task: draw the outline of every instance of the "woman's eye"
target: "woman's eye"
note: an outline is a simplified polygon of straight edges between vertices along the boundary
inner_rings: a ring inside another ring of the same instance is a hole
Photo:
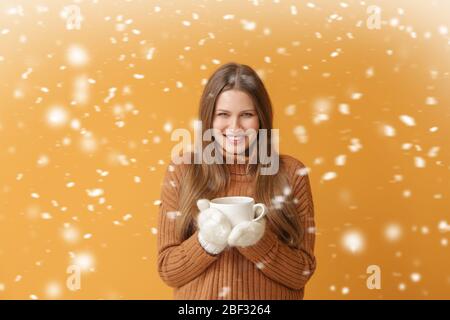
[[[254,115],[251,113],[244,113],[243,116],[247,117],[251,117]]]
[[[216,115],[221,116],[227,116],[227,114],[225,113],[219,113]]]

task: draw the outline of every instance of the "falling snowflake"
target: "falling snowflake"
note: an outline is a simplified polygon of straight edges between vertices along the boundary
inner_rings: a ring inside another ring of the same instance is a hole
[[[411,197],[412,193],[411,190],[407,190],[409,189],[405,190],[404,190],[402,194],[403,196],[403,197],[407,198]]]
[[[46,296],[51,299],[54,299],[60,297],[62,293],[62,289],[60,284],[58,282],[54,281],[47,284],[45,290]]]
[[[256,22],[252,21],[247,21],[249,20],[242,19],[241,22],[241,24],[244,30],[251,31],[255,30],[256,26]]]
[[[358,138],[353,138],[350,140],[351,144],[348,147],[351,152],[357,152],[362,149],[362,146]]]
[[[434,97],[427,97],[425,103],[427,105],[431,105],[429,106],[435,105],[439,104],[438,103],[437,99]]]
[[[294,14],[294,16],[298,14],[298,10],[296,6],[295,5],[291,5],[290,7],[290,11],[293,16]]]
[[[414,118],[410,117],[412,116],[404,115],[402,115],[399,117],[400,119],[405,125],[410,126],[415,126],[416,124]]]
[[[421,275],[419,273],[415,272],[411,274],[410,277],[413,282],[419,282],[421,279]]]
[[[229,294],[231,290],[230,287],[225,286],[224,288],[223,286],[218,294],[219,297],[221,298],[225,297]]]
[[[303,126],[296,126],[293,131],[294,131],[294,134],[300,143],[304,144],[308,142],[308,136],[306,130],[307,129]]]
[[[291,104],[287,106],[286,106],[284,110],[286,115],[291,116],[295,114],[296,110],[296,105],[292,104]]]
[[[146,60],[152,60],[153,58],[154,53],[156,49],[153,47],[152,47],[148,49],[146,54],[145,56]]]
[[[335,159],[335,165],[338,166],[344,166],[346,162],[346,155],[342,154],[343,155],[338,155]]]
[[[132,214],[128,214],[124,215],[122,219],[124,220],[122,221],[128,221],[132,218]]]
[[[446,36],[448,33],[448,27],[444,25],[442,25],[438,27],[438,31],[441,35]]]
[[[48,124],[53,127],[60,127],[67,123],[68,119],[68,112],[63,107],[59,106],[55,106],[50,108],[47,112],[46,117]]]
[[[322,176],[321,180],[325,181],[329,181],[335,179],[337,177],[337,173],[335,172],[330,171],[325,173]]]
[[[283,189],[283,195],[285,196],[289,196],[291,194],[292,190],[289,186],[285,186]]]
[[[74,182],[69,182],[67,183],[66,184],[67,189],[68,188],[71,188],[76,185],[75,184]]]
[[[271,202],[274,208],[277,209],[282,209],[284,205],[285,199],[285,197],[281,195],[275,195],[271,200]]]
[[[305,167],[298,169],[296,172],[297,175],[301,176],[305,176],[309,174],[310,170],[310,168],[308,167]]]
[[[427,154],[428,157],[432,158],[437,157],[438,153],[440,149],[440,147],[438,146],[434,146],[430,148]]]
[[[37,160],[37,166],[41,168],[47,166],[49,164],[50,160],[48,156],[46,155],[39,155],[39,156]]]
[[[366,69],[365,76],[366,74],[366,78],[372,78],[374,75],[375,74],[374,67],[368,67],[370,68]]]
[[[438,230],[443,233],[448,232],[450,232],[450,225],[446,222],[448,221],[443,220],[439,222],[438,226]]]
[[[346,115],[350,114],[350,109],[348,104],[344,103],[340,103],[338,106],[338,109],[340,113]]]
[[[69,64],[73,66],[84,66],[89,60],[88,54],[87,53],[85,49],[78,45],[73,45],[68,48],[67,53],[67,59]]]
[[[174,220],[178,217],[181,216],[181,212],[177,211],[168,211],[166,214],[166,215],[169,219]]]
[[[426,165],[426,160],[421,157],[418,156],[414,157],[414,163],[417,168],[424,168]]]
[[[354,100],[358,100],[362,98],[363,94],[359,92],[355,92],[351,94],[351,99]]]
[[[166,122],[163,127],[163,130],[168,133],[169,133],[173,130],[173,126],[170,122]]]
[[[76,265],[83,271],[94,271],[94,258],[92,254],[88,252],[83,252],[79,253],[71,253],[72,260],[71,264]]]
[[[339,51],[335,50],[337,51],[333,51],[330,55],[330,57],[334,58],[338,56],[339,55]]]
[[[104,194],[104,190],[100,188],[96,188],[92,189],[87,189],[86,191],[89,197],[98,197]]]
[[[344,248],[352,253],[360,253],[364,248],[364,239],[362,233],[358,231],[347,231],[342,237],[342,244]]]
[[[402,230],[400,226],[400,225],[393,223],[388,225],[387,225],[385,229],[385,236],[389,241],[393,242],[399,240],[402,234]]]
[[[385,125],[382,127],[383,133],[384,135],[388,137],[392,137],[396,135],[396,131],[394,127],[390,125]]]
[[[52,215],[50,213],[46,212],[42,213],[41,214],[41,218],[45,220],[49,220],[52,219]]]

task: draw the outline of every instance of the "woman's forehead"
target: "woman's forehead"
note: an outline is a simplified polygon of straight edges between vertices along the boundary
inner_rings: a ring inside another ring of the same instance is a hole
[[[246,93],[242,91],[234,90],[227,90],[229,91],[222,92],[219,96],[216,105],[216,109],[222,109],[230,111],[237,110],[255,110],[251,97]]]

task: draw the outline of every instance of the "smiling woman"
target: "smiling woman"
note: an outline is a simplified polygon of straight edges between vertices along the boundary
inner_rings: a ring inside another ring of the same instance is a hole
[[[239,158],[245,162],[194,162],[192,158],[202,157],[209,144],[203,138],[199,149],[195,152],[184,155],[189,161],[176,164],[172,161],[167,170],[162,190],[159,220],[158,247],[158,270],[162,279],[173,288],[176,299],[303,299],[305,285],[315,271],[316,263],[314,252],[315,230],[313,205],[309,178],[302,162],[288,155],[280,155],[272,147],[272,108],[270,99],[263,83],[254,70],[247,65],[228,63],[216,70],[207,83],[200,102],[199,116],[203,134],[212,129],[215,133],[211,138],[220,146],[215,156]],[[250,197],[268,209],[264,217],[255,221],[246,221],[233,225],[232,220],[221,211],[203,205],[210,202],[201,200],[232,196]],[[271,174],[263,174],[267,164],[260,151],[253,154],[253,150],[267,148],[271,157],[279,158],[280,168]],[[261,130],[268,130],[268,139],[262,139]],[[255,163],[249,160],[254,156],[258,159]]]

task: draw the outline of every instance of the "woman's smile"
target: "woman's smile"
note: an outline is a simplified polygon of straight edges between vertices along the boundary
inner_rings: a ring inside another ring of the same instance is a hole
[[[245,142],[245,135],[225,135],[224,133],[224,135],[226,138],[227,142],[233,145],[243,144],[241,143]]]

